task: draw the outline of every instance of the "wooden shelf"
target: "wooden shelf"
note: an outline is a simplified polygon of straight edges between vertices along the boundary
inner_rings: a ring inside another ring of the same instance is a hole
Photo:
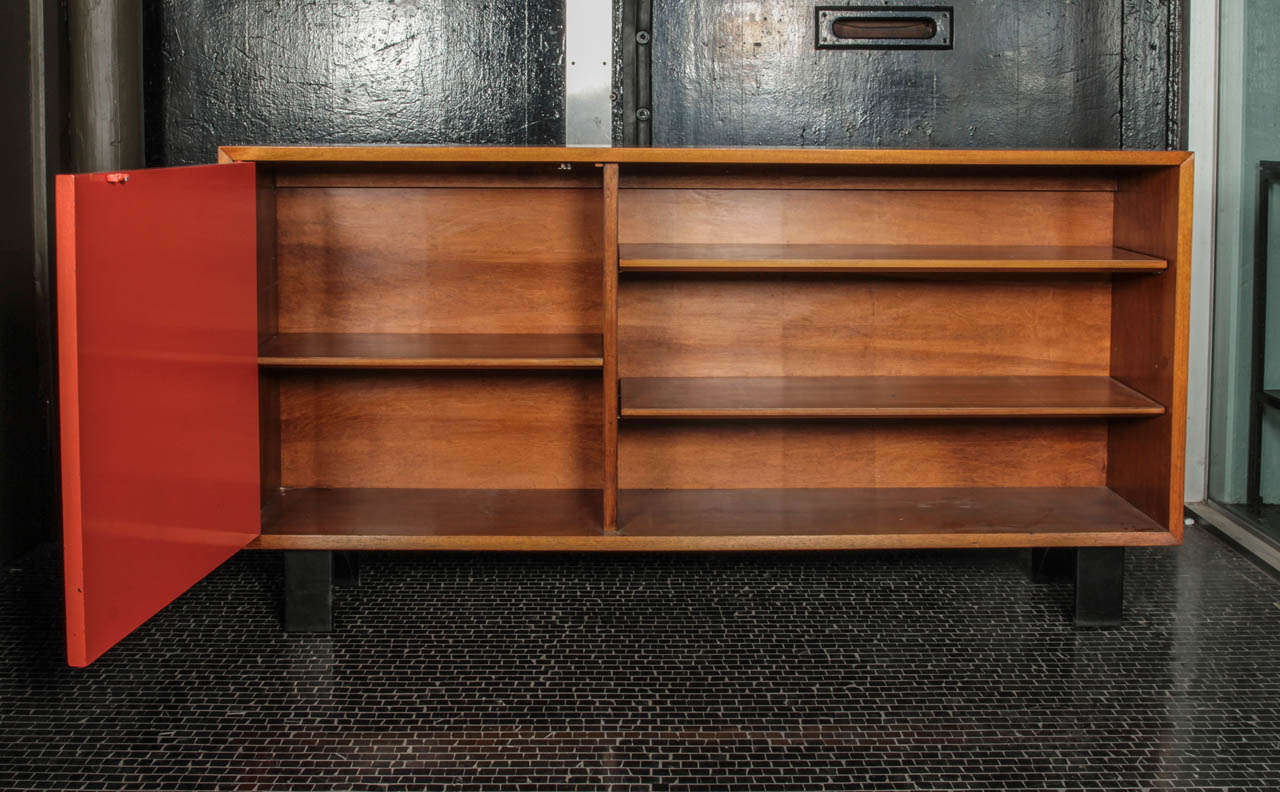
[[[1118,247],[1098,246],[1047,247],[1023,246],[846,245],[780,244],[619,244],[620,268],[624,271],[651,272],[799,272],[936,273],[1098,273],[1156,272],[1166,269],[1167,261]]]
[[[264,549],[408,549],[505,547],[519,550],[522,540],[561,539],[601,534],[602,495],[599,490],[402,489],[386,488],[353,488],[347,489],[297,488],[271,494],[262,511],[262,535],[253,546]]]
[[[259,349],[259,366],[269,367],[443,369],[598,369],[603,365],[601,336],[590,334],[375,334],[285,333],[268,338]]]
[[[870,376],[866,377],[718,377],[696,378],[625,378],[621,380],[621,416],[636,418],[948,418],[981,417],[1110,417],[1161,415],[1164,407],[1110,377],[1056,376],[1024,376],[904,377]]]
[[[1175,544],[1172,534],[1106,487],[987,488],[664,490],[622,490],[619,494],[619,530],[615,533],[601,529],[601,492],[586,490],[292,489],[271,496],[262,511],[262,534],[251,546],[258,549],[375,550],[705,550],[1067,546]]]
[[[1106,487],[1029,488],[963,488],[647,490],[621,490],[619,497],[619,535],[632,538],[700,537],[705,540],[734,537],[738,547],[754,538],[762,548],[773,542],[793,546],[865,548],[918,547],[1153,545],[1174,543],[1171,533]]]

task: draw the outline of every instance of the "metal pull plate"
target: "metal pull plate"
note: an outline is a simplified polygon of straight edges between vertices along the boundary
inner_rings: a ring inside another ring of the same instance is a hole
[[[891,6],[887,7],[851,6],[822,6],[815,9],[817,49],[951,49],[953,40],[953,9],[949,6]]]

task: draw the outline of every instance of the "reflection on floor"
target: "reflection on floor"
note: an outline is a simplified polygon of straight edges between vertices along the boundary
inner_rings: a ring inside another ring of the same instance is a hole
[[[60,599],[47,583],[58,562],[50,551],[0,573],[0,789],[441,789],[706,790],[1280,789],[1280,583],[1201,529],[1190,529],[1186,547],[1137,550],[1128,555],[1125,627],[1109,631],[1076,631],[1069,625],[1070,585],[1028,583],[1020,553],[1007,551],[777,555],[383,555],[364,558],[359,588],[337,590],[335,635],[284,635],[279,632],[280,558],[267,553],[241,554],[87,670],[68,669],[61,659]]]

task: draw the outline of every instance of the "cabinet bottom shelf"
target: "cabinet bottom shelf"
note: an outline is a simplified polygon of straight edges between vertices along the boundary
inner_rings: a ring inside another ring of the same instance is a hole
[[[1064,546],[1130,546],[1175,544],[1175,536],[1106,487],[1029,488],[984,488],[661,490],[620,490],[618,532],[601,529],[602,493],[596,490],[287,489],[271,496],[262,511],[262,535],[250,546],[262,549],[369,550],[549,550],[584,551],[860,549]]]
[[[254,544],[261,548],[296,549],[485,549],[496,543],[498,549],[521,549],[520,541],[563,540],[600,535],[602,496],[600,490],[468,489],[344,488],[295,488],[273,493],[262,508],[262,535]]]
[[[770,541],[815,547],[889,548],[1141,545],[1173,543],[1168,531],[1107,487],[963,487],[945,488],[641,490],[622,491],[619,498],[619,533],[632,538],[682,538],[690,536],[766,545]]]

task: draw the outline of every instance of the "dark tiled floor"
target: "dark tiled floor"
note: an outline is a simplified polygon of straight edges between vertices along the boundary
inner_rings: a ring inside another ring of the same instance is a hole
[[[1129,553],[1126,627],[1106,632],[1076,632],[1069,624],[1070,585],[1027,583],[1018,552],[965,552],[822,555],[557,556],[398,555],[366,557],[359,589],[339,589],[336,614],[342,631],[328,636],[289,636],[279,633],[280,559],[271,554],[241,554],[86,671],[66,668],[61,658],[60,603],[45,581],[57,559],[47,553],[0,575],[0,786],[7,789],[731,789],[1280,789],[1280,583],[1197,528],[1183,547]]]

